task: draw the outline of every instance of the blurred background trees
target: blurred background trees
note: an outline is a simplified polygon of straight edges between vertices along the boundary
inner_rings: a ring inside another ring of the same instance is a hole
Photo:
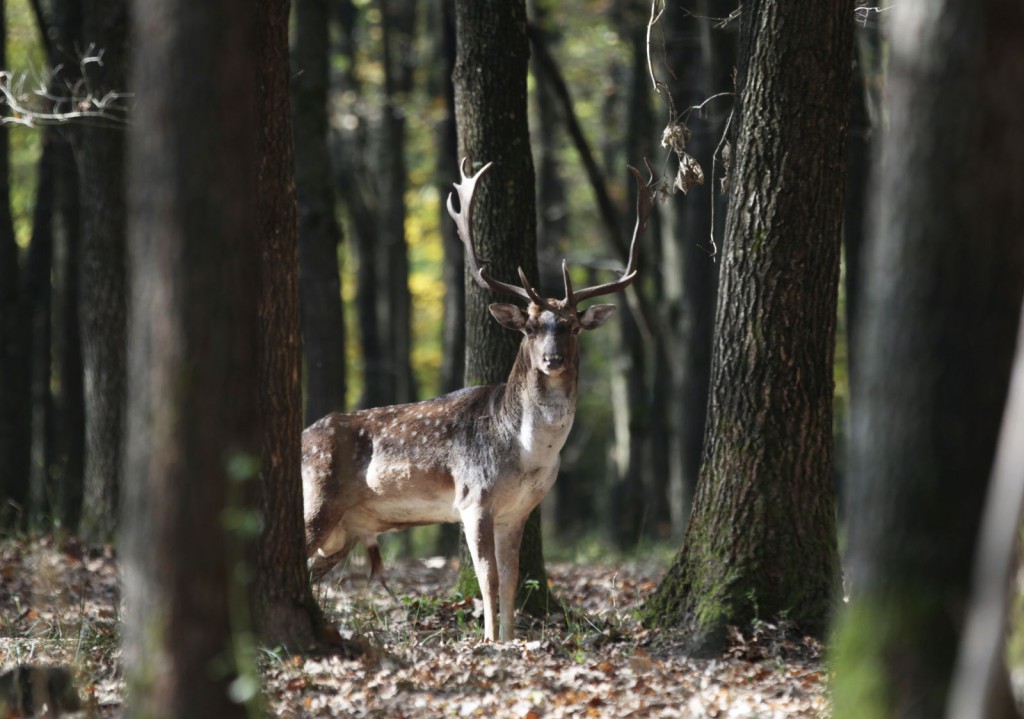
[[[422,399],[484,378],[467,376],[462,253],[442,204],[456,176],[454,2],[298,0],[291,14],[291,89],[299,234],[304,425],[333,410]],[[124,398],[123,114],[107,122],[7,124],[10,147],[8,171],[10,230],[3,235],[3,363],[2,408],[3,512],[7,526],[79,529],[96,540],[112,536],[119,490]],[[708,0],[692,13],[669,7],[646,42],[651,6],[641,2],[531,3],[528,9],[531,57],[527,89],[530,146],[508,146],[508,162],[525,157],[537,163],[536,249],[541,287],[558,287],[560,259],[570,257],[583,283],[622,265],[632,219],[632,192],[624,165],[649,158],[659,173],[672,179],[677,155],[659,144],[667,122],[686,122],[694,156],[709,169],[731,109],[735,22],[723,22],[731,8]],[[643,278],[623,301],[619,333],[596,333],[585,347],[580,422],[563,456],[562,476],[543,512],[553,539],[584,536],[630,550],[646,540],[681,537],[694,487],[704,422],[717,265],[710,251],[712,203],[718,203],[716,222],[725,218],[721,194],[709,183],[671,197],[643,241]],[[100,97],[108,90],[127,91],[126,9],[123,3],[8,0],[6,40],[14,90],[42,80],[52,97]],[[416,546],[430,552],[440,532],[422,529]],[[27,98],[34,111],[62,110],[39,97]],[[112,100],[121,113],[133,100]],[[657,92],[651,83],[652,66],[660,78]]]

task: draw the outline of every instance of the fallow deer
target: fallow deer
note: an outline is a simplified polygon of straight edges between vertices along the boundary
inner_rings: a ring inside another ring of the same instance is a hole
[[[469,387],[432,400],[367,409],[350,414],[332,413],[313,424],[302,434],[302,468],[307,554],[312,575],[321,577],[362,540],[371,558],[371,577],[381,571],[377,534],[431,523],[462,522],[483,597],[485,639],[506,641],[513,637],[513,612],[519,572],[519,549],[526,519],[556,481],[562,449],[573,422],[577,399],[579,332],[599,328],[612,314],[616,306],[601,303],[579,311],[578,303],[622,290],[637,276],[638,239],[645,229],[655,192],[653,173],[646,185],[637,170],[630,168],[638,182],[637,217],[626,269],[616,281],[575,291],[563,260],[564,299],[542,298],[519,268],[520,287],[491,278],[476,257],[472,237],[472,215],[476,185],[490,163],[468,178],[463,160],[460,183],[454,184],[461,210],[455,211],[450,194],[447,205],[464,246],[472,277],[482,288],[526,300],[526,310],[514,304],[491,303],[490,312],[502,326],[523,334],[517,357],[506,384]]]

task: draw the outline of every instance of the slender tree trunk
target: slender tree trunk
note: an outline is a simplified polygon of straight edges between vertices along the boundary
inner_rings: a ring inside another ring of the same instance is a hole
[[[405,106],[412,88],[413,36],[416,6],[408,0],[382,0],[381,15],[385,95],[379,141],[379,196],[377,204],[377,215],[379,228],[377,282],[382,301],[378,318],[380,335],[384,340],[384,358],[388,371],[388,382],[392,390],[391,403],[413,402],[418,396],[411,363],[412,339],[411,294],[409,288],[408,248],[405,233],[406,208],[405,193],[407,185],[406,170]]]
[[[344,411],[346,388],[344,324],[342,310],[339,250],[342,239],[340,227],[335,218],[335,206],[327,141],[328,127],[329,6],[327,0],[298,0],[295,4],[295,41],[292,51],[292,83],[296,184],[298,204],[300,277],[302,334],[305,363],[305,425],[333,411]]]
[[[442,279],[445,289],[445,295],[442,328],[442,357],[440,387],[442,393],[448,393],[463,387],[465,370],[466,337],[464,251],[455,226],[447,213],[446,199],[458,177],[458,142],[455,114],[454,89],[452,78],[456,60],[454,5],[453,0],[436,0],[433,13],[434,29],[431,34],[435,39],[435,71],[432,94],[443,98],[445,115],[436,128],[436,139],[438,151],[436,175],[440,201],[438,207],[444,256],[442,270]],[[447,556],[457,556],[459,551],[460,526],[456,524],[443,524],[436,551]]]
[[[670,505],[673,527],[680,532],[685,529],[696,488],[704,442],[710,381],[712,347],[719,264],[711,254],[712,215],[716,221],[715,233],[720,246],[727,205],[712,172],[712,157],[723,133],[732,102],[729,96],[710,101],[703,110],[693,112],[685,118],[692,135],[686,150],[702,164],[706,177],[705,184],[691,187],[687,194],[677,194],[658,209],[662,219],[666,293],[663,309],[668,332],[666,352],[672,357],[670,422],[674,446],[670,451]],[[733,90],[732,72],[735,64],[735,39],[731,32],[713,29],[711,20],[701,19],[726,16],[732,8],[720,0],[703,0],[698,6],[699,19],[685,13],[679,7],[667,6],[665,12],[667,64],[674,74],[666,78],[674,112],[681,113],[716,94]]]
[[[53,264],[53,321],[52,358],[55,368],[53,455],[50,464],[50,485],[47,493],[53,518],[66,528],[76,532],[81,514],[85,444],[85,418],[81,327],[79,319],[79,279],[81,236],[81,218],[78,173],[71,143],[64,139],[56,155]]]
[[[442,96],[446,112],[436,129],[438,153],[437,171],[439,194],[439,214],[444,256],[442,275],[445,291],[442,339],[441,392],[447,393],[463,387],[465,371],[465,295],[464,252],[454,224],[447,213],[446,199],[458,177],[458,142],[455,113],[454,88],[451,78],[455,66],[456,50],[453,0],[437,0],[435,36],[441,39],[436,43],[438,75],[435,79],[434,94]]]
[[[258,29],[258,61],[257,104],[261,109],[257,150],[258,168],[256,201],[259,244],[259,332],[258,377],[261,442],[259,493],[263,524],[257,541],[257,567],[254,591],[254,625],[265,644],[304,648],[314,645],[322,620],[307,579],[301,484],[301,345],[299,307],[297,223],[289,84],[288,34],[289,0],[260,0],[255,4]]]
[[[31,410],[30,381],[31,333],[30,312],[24,286],[24,263],[16,241],[11,210],[10,175],[10,146],[7,126],[0,122],[0,377],[4,377],[0,384],[0,465],[5,469],[0,475],[0,528],[24,526],[29,490],[29,465],[31,441]],[[0,0],[0,67],[7,67],[5,3]]]
[[[124,169],[126,128],[87,124],[81,128],[78,168],[82,209],[82,226],[79,298],[85,399],[85,466],[83,482],[82,532],[87,539],[97,542],[111,539],[117,526],[124,426],[126,314],[125,295],[125,196]],[[103,64],[93,63],[86,67],[90,86],[97,95],[127,91],[127,54],[128,12],[126,0],[89,0],[85,7],[84,41],[103,53]]]
[[[129,156],[129,379],[122,549],[126,606],[125,659],[128,687],[128,716],[239,717],[249,714],[243,703],[259,692],[246,642],[250,596],[243,579],[251,565],[251,536],[258,516],[247,499],[260,479],[260,404],[258,396],[260,278],[258,219],[253,200],[256,191],[257,117],[255,82],[259,47],[252,4],[243,0],[138,0],[132,5],[133,36],[146,39],[137,45],[131,86],[147,90],[138,95]]]
[[[1024,285],[1024,145],[1019,129],[1024,95],[1006,89],[1024,86],[1024,8],[1010,0],[925,2],[912,0],[894,9],[891,34],[889,127],[873,180],[875,213],[865,257],[865,285],[855,352],[848,503],[849,574],[852,600],[838,634],[834,696],[836,717],[944,717],[980,522],[1008,387]],[[936,112],[951,105],[971,108],[970,112]]]
[[[51,393],[52,304],[53,298],[51,275],[53,252],[53,217],[55,198],[55,165],[56,143],[51,135],[44,132],[39,160],[31,239],[24,276],[24,300],[29,316],[30,356],[29,360],[31,413],[30,438],[31,451],[27,519],[30,524],[38,523],[43,515],[50,513],[49,501],[51,462],[53,455],[53,437],[54,411]]]
[[[76,530],[81,509],[82,479],[84,460],[84,399],[80,327],[78,318],[80,231],[78,176],[72,144],[78,139],[78,126],[68,125],[43,129],[44,157],[40,157],[40,175],[33,233],[42,243],[32,261],[31,278],[34,311],[33,346],[33,428],[30,500],[32,519],[48,527],[55,525]],[[81,78],[80,70],[82,15],[82,4],[69,0],[58,0],[33,6],[50,68],[54,68],[47,87],[54,113],[72,110],[67,98]]]
[[[522,267],[531,283],[537,280],[536,244],[535,182],[528,127],[526,85],[529,55],[524,0],[507,0],[487,6],[471,0],[455,0],[457,56],[454,79],[460,157],[469,157],[473,172],[486,162],[494,162],[493,181],[479,186],[474,212],[474,238],[478,255],[489,259],[489,272],[496,278],[515,279],[517,267]],[[500,298],[466,281],[466,383],[470,385],[506,382],[518,349],[520,337],[495,323],[486,307]],[[544,615],[552,605],[543,560],[539,513],[536,509],[528,520],[520,554],[520,602],[528,598],[527,611]],[[467,595],[478,592],[471,562],[463,560],[458,589]],[[524,591],[523,582],[536,582],[537,589]]]
[[[735,162],[716,322],[707,442],[692,516],[682,550],[656,593],[644,605],[647,622],[684,628],[694,652],[720,651],[728,623],[742,626],[783,613],[808,633],[823,635],[833,608],[839,580],[832,459],[832,373],[842,208],[843,146],[848,99],[852,4],[844,0],[791,2],[765,0],[744,6],[741,40],[739,145],[743,148]]]

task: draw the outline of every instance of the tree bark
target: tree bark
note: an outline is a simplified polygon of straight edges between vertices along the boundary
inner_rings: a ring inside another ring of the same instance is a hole
[[[379,229],[377,251],[378,290],[383,301],[377,317],[380,335],[384,340],[384,361],[391,393],[389,403],[415,402],[418,392],[411,362],[412,342],[411,294],[409,287],[408,247],[405,234],[406,206],[406,137],[405,104],[412,88],[413,36],[416,15],[415,4],[405,0],[381,0],[381,17],[385,96],[379,135],[377,171],[379,178],[379,196],[376,204]]]
[[[437,158],[436,178],[439,199],[438,208],[443,249],[442,279],[445,289],[444,307],[442,325],[442,360],[440,372],[440,390],[443,395],[464,387],[466,340],[464,251],[455,226],[447,213],[446,200],[454,182],[458,181],[458,140],[455,115],[454,89],[452,79],[456,58],[454,8],[454,0],[437,0],[433,8],[434,28],[430,35],[435,38],[435,73],[432,77],[432,95],[442,97],[446,113],[436,126]],[[458,524],[443,524],[435,551],[446,556],[458,556],[461,530]]]
[[[4,379],[0,384],[0,465],[5,469],[0,475],[0,528],[24,527],[29,490],[29,465],[31,441],[30,362],[31,352],[31,332],[30,313],[24,286],[24,262],[16,240],[11,209],[10,164],[10,145],[7,125],[0,123],[0,374]],[[0,67],[7,67],[5,2],[0,0]]]
[[[302,334],[305,363],[305,426],[333,411],[344,411],[346,390],[345,343],[339,265],[339,248],[342,241],[341,229],[335,218],[335,206],[328,148],[328,117],[329,8],[327,0],[298,0],[295,4],[295,41],[292,51],[292,85],[296,187],[298,203],[300,279]]]
[[[257,396],[259,341],[258,225],[253,200],[257,167],[255,69],[260,65],[253,7],[243,0],[137,0],[132,4],[133,36],[140,39],[130,85],[147,91],[138,95],[129,151],[129,377],[122,550],[127,613],[124,644],[129,716],[243,717],[249,713],[242,703],[259,693],[252,656],[244,650],[249,603],[243,578],[251,566],[251,531],[258,517],[248,499],[259,478],[261,409]]]
[[[288,33],[289,0],[259,0],[255,5],[258,29],[258,60],[257,104],[262,110],[256,149],[258,166],[256,204],[259,244],[259,298],[258,407],[261,436],[259,502],[263,522],[257,541],[256,580],[254,590],[254,623],[261,640],[268,645],[307,648],[315,644],[322,620],[307,579],[301,482],[301,345],[299,307],[297,224],[289,85]]]
[[[838,280],[845,124],[848,102],[852,4],[844,0],[791,2],[763,0],[744,7],[741,39],[740,88],[742,103],[716,321],[707,440],[693,512],[682,550],[656,593],[644,605],[648,623],[682,627],[695,653],[720,651],[728,624],[745,626],[757,619],[773,619],[783,613],[805,631],[821,636],[827,627],[839,583],[832,460],[832,367]]]
[[[534,169],[529,139],[526,84],[529,57],[524,0],[510,0],[484,5],[471,0],[455,0],[457,57],[454,75],[456,117],[459,140],[459,157],[469,157],[472,172],[488,161],[496,164],[488,179],[478,187],[474,210],[474,239],[478,256],[488,259],[490,275],[512,282],[521,266],[530,281],[537,282],[535,191]],[[517,354],[520,337],[494,322],[487,308],[490,303],[505,300],[466,280],[466,385],[505,383]],[[552,605],[543,558],[539,513],[536,509],[528,521],[520,553],[520,602],[528,599],[527,612],[545,614]],[[479,592],[465,550],[457,589],[467,596]],[[524,582],[537,583],[534,591],[524,590]]]
[[[1024,96],[1006,89],[1024,85],[1024,9],[1009,0],[924,2],[913,0],[894,10],[890,45],[889,126],[873,178],[875,214],[865,258],[865,284],[854,365],[848,506],[848,571],[853,597],[838,633],[834,695],[835,717],[935,717],[944,716],[985,495],[988,487],[1013,358],[1024,283],[1024,146],[1019,132]],[[971,108],[971,112],[942,112],[951,105]]]
[[[81,126],[78,172],[82,210],[80,313],[85,399],[85,465],[83,485],[82,535],[92,542],[110,541],[117,527],[124,427],[126,314],[125,297],[125,128],[90,124]],[[84,9],[84,42],[102,53],[103,62],[86,65],[90,86],[98,96],[127,90],[127,54],[128,12],[126,0],[89,0]]]
[[[674,447],[670,451],[670,505],[673,526],[679,533],[685,529],[697,484],[705,433],[711,369],[712,343],[718,283],[719,264],[711,255],[710,238],[713,229],[720,245],[728,205],[712,173],[712,157],[723,133],[733,100],[725,97],[710,101],[702,111],[695,111],[685,118],[692,135],[686,150],[702,164],[706,177],[705,184],[691,187],[688,193],[674,195],[659,210],[662,220],[665,267],[665,300],[661,305],[668,332],[666,352],[672,357],[670,423]],[[732,73],[736,58],[734,33],[712,28],[713,20],[695,18],[674,6],[667,6],[665,12],[667,64],[674,74],[665,79],[675,113],[681,113],[716,94],[733,90]],[[704,18],[725,17],[733,7],[720,0],[702,0],[696,13]]]

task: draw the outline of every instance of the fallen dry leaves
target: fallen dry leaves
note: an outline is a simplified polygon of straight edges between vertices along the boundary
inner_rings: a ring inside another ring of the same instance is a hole
[[[261,671],[268,712],[279,717],[475,717],[529,719],[564,717],[826,717],[829,709],[819,646],[812,641],[786,635],[784,629],[766,623],[748,638],[733,632],[727,655],[711,661],[686,658],[670,635],[642,629],[633,618],[634,609],[655,586],[662,568],[642,565],[594,566],[554,563],[548,567],[553,587],[570,612],[546,622],[519,617],[518,640],[501,645],[480,642],[477,603],[449,598],[457,566],[439,559],[390,563],[387,579],[398,600],[392,599],[377,583],[369,585],[356,568],[316,589],[322,605],[343,636],[361,638],[373,649],[358,659],[266,653]],[[19,663],[67,663],[76,667],[81,695],[94,715],[117,716],[123,703],[123,684],[118,666],[118,592],[115,560],[109,549],[89,550],[73,542],[44,539],[35,543],[0,542],[0,672]]]

